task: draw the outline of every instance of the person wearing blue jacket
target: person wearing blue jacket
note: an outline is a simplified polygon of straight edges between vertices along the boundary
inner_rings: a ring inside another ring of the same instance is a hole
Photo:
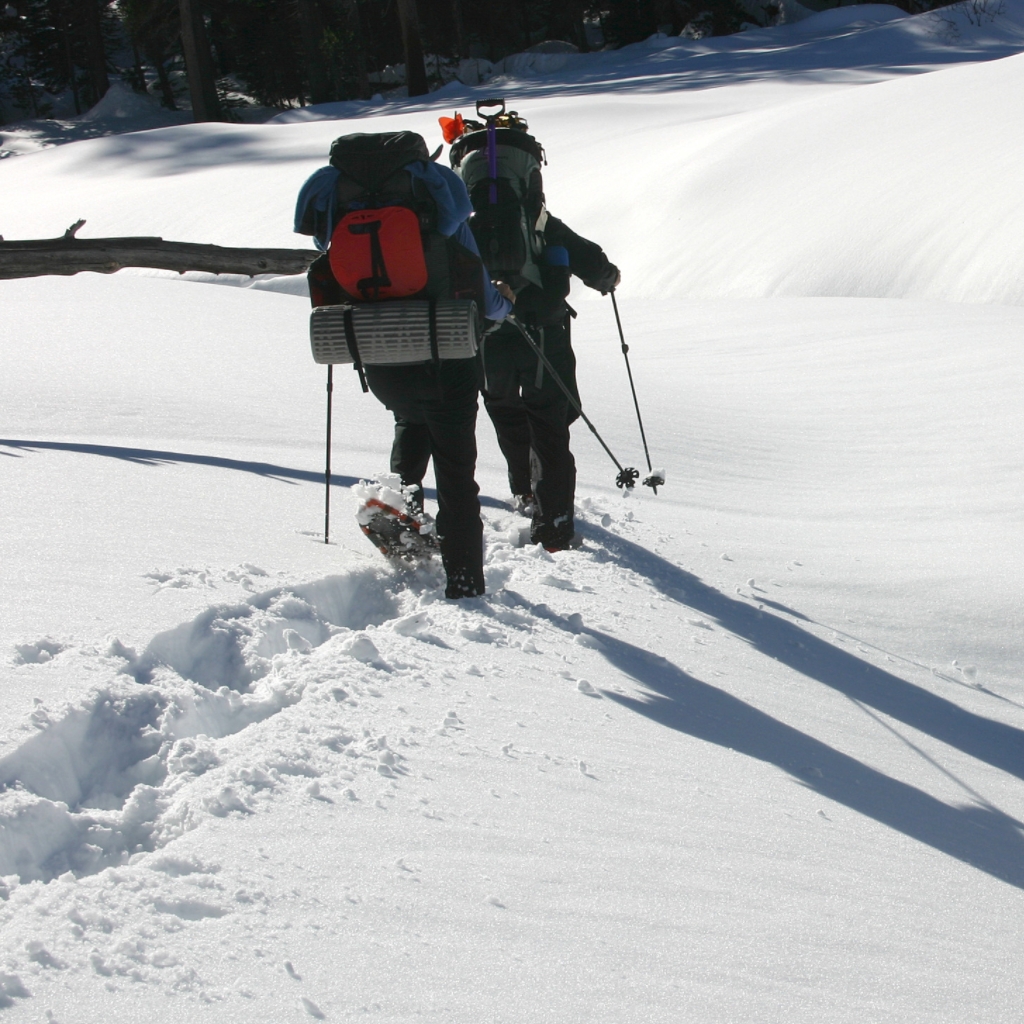
[[[485,591],[479,492],[475,474],[477,452],[475,432],[481,374],[479,357],[400,365],[363,365],[368,389],[394,414],[396,426],[390,467],[405,483],[419,485],[429,460],[433,458],[438,504],[436,530],[447,579],[446,598],[481,596]],[[438,252],[447,253],[449,275],[454,277],[460,266],[479,278],[470,282],[487,320],[502,321],[513,309],[514,295],[507,286],[493,283],[479,259],[477,244],[466,222],[473,209],[464,184],[452,171],[431,161],[422,137],[409,132],[380,135],[345,136],[332,145],[331,166],[316,172],[302,188],[296,210],[296,231],[314,235],[319,248],[328,250],[331,236],[346,211],[398,205],[417,210],[430,252],[428,266]],[[328,252],[313,263],[308,274],[313,306],[359,301],[340,286]],[[444,298],[429,280],[423,297]]]

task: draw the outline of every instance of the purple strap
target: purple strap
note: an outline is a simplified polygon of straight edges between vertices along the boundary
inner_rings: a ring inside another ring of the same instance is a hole
[[[497,174],[496,130],[494,120],[492,119],[488,121],[487,127],[488,137],[487,141],[489,174],[491,181],[489,192],[489,202],[492,206],[497,204],[497,183],[496,185]]]

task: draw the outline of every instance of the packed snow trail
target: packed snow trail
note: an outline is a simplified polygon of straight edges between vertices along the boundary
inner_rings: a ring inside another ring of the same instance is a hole
[[[182,775],[203,775],[220,763],[209,742],[234,734],[299,702],[309,681],[289,655],[306,655],[340,635],[345,638],[319,654],[318,662],[344,654],[375,669],[392,671],[393,645],[383,654],[365,627],[388,624],[404,650],[410,638],[444,648],[451,644],[430,632],[431,612],[408,609],[437,603],[436,571],[406,593],[380,572],[366,570],[300,587],[270,590],[236,606],[214,605],[191,622],[154,637],[140,656],[114,639],[105,659],[139,684],[100,689],[83,705],[55,721],[40,707],[33,718],[39,733],[0,761],[0,786],[24,792],[6,810],[0,875],[17,874],[22,882],[91,873],[136,852],[162,847],[196,817],[189,800],[182,809]],[[462,617],[482,623],[457,630],[462,640],[535,648],[534,633],[555,630],[600,653],[612,666],[650,692],[640,697],[610,692],[605,694],[658,722],[802,775],[801,764],[829,765],[805,784],[826,796],[1015,885],[1024,887],[1024,844],[1019,823],[990,806],[971,808],[960,825],[961,812],[865,766],[683,671],[663,658],[601,629],[586,626],[578,611],[565,616],[528,600],[502,584],[513,572],[552,561],[539,548],[514,558],[507,529],[490,538],[489,580],[497,593]],[[590,521],[580,527],[606,582],[633,577],[688,612],[699,613],[759,653],[973,757],[1024,780],[1024,731],[976,714],[822,640],[798,622],[805,617],[779,604],[773,612],[758,598],[732,599],[666,560]],[[251,809],[228,785],[202,803],[210,814]],[[576,594],[571,580],[543,572],[541,584]],[[93,819],[86,810],[120,808],[115,820]],[[376,771],[389,776],[392,761],[383,754]],[[327,696],[343,702],[347,691],[332,688]],[[513,526],[514,545],[526,527]],[[304,720],[321,720],[321,714],[307,711]],[[276,770],[289,774],[287,757]],[[296,767],[297,775],[323,774]]]
[[[525,893],[508,890],[516,845],[503,840],[488,854],[491,812],[473,808],[472,789],[496,802],[519,799],[526,765],[556,787],[624,783],[634,771],[607,747],[616,732],[642,730],[644,720],[753,761],[798,783],[796,802],[825,801],[816,814],[823,827],[846,808],[1018,888],[1024,888],[1024,840],[1019,823],[986,800],[959,807],[848,754],[631,640],[637,620],[672,612],[705,642],[741,641],[739,658],[756,677],[764,665],[841,688],[882,682],[898,688],[886,709],[889,717],[938,738],[950,713],[987,744],[987,756],[1018,773],[1022,731],[973,713],[880,666],[882,652],[850,654],[794,608],[770,607],[756,589],[733,598],[635,541],[646,531],[632,510],[585,501],[582,515],[585,549],[552,557],[537,547],[520,547],[528,523],[511,512],[488,511],[488,598],[454,604],[439,599],[437,568],[395,573],[382,564],[295,588],[274,588],[238,606],[216,605],[134,653],[117,642],[93,657],[102,682],[77,706],[35,712],[36,734],[0,761],[5,786],[0,874],[8,876],[0,919],[21,970],[7,977],[12,1007],[40,998],[60,1008],[63,972],[91,974],[110,997],[124,986],[208,1002],[216,1020],[244,1014],[266,1020],[281,1012],[281,970],[320,1014],[358,1010],[323,972],[327,967],[299,936],[283,941],[262,922],[282,911],[275,871],[253,874],[249,856],[211,861],[189,838],[220,836],[232,850],[262,817],[299,814],[322,869],[353,879],[345,851],[377,847],[374,814],[413,814],[445,833],[469,814],[483,838],[457,840],[463,856],[486,857],[499,874],[478,884],[476,911],[519,913]],[[245,972],[240,952],[210,956],[222,922],[258,943],[246,959],[273,959],[274,974]],[[422,884],[429,848],[407,843],[393,865],[391,888]],[[560,710],[540,748],[536,744],[537,696],[544,689]],[[335,908],[305,896],[312,934],[332,934]],[[564,703],[574,697],[580,704],[586,747],[547,746],[581,715]],[[411,994],[391,987],[367,1007],[391,1015]],[[451,773],[460,758],[471,758],[479,778],[470,790]],[[628,712],[633,724],[600,709],[610,702]],[[346,905],[357,908],[364,898],[349,881]],[[173,999],[154,1019],[179,1015]],[[450,893],[453,911],[473,895]],[[608,811],[588,809],[595,828]],[[516,664],[534,661],[527,677]],[[681,848],[704,842],[692,834]],[[829,658],[827,673],[812,667]]]

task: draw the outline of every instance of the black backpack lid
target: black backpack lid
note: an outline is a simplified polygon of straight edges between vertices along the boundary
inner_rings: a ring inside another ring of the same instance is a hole
[[[508,128],[495,128],[496,144],[514,147],[523,150],[531,155],[541,164],[546,162],[543,148],[534,137],[520,130]],[[449,156],[452,168],[458,168],[469,153],[486,148],[488,133],[486,129],[465,133],[452,144]]]
[[[347,177],[368,189],[373,189],[410,162],[418,160],[426,161],[431,158],[422,135],[412,132],[404,131],[389,133],[355,133],[338,138],[332,143],[330,151],[330,164]]]

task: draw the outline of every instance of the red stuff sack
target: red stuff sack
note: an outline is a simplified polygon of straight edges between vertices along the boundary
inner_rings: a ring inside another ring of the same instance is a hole
[[[400,206],[387,206],[381,208],[350,211],[340,220],[334,231],[328,252],[331,269],[336,280],[348,294],[363,301],[407,298],[420,292],[427,286],[428,276],[419,217],[412,209]]]

